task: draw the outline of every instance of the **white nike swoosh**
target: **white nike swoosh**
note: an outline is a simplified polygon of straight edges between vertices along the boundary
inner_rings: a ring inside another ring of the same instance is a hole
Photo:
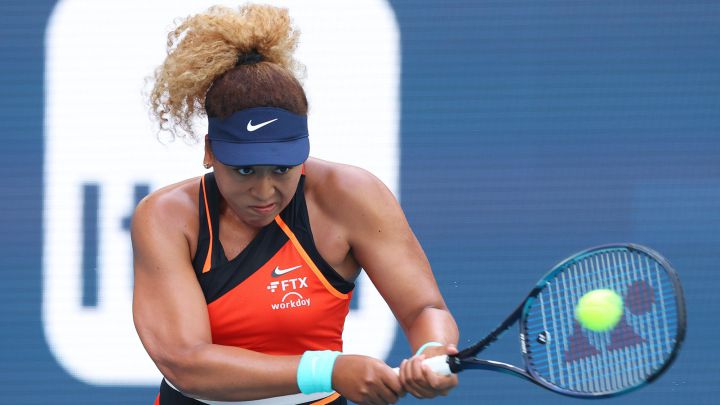
[[[302,267],[302,264],[297,266],[285,269],[281,269],[277,267],[273,270],[272,275],[274,277],[278,277]]]
[[[263,122],[259,124],[255,125],[252,124],[252,120],[249,121],[247,125],[247,131],[252,132],[269,124],[273,122],[279,120],[277,119],[278,118]]]

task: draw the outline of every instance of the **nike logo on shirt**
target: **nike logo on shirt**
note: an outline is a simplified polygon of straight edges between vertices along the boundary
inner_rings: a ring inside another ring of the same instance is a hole
[[[302,265],[298,265],[298,266],[291,267],[286,269],[280,269],[280,268],[276,266],[272,273],[272,277],[279,277],[302,267]]]
[[[267,121],[254,125],[252,124],[252,120],[249,121],[247,125],[247,131],[252,132],[265,126],[273,122],[279,120],[277,119],[278,118]]]

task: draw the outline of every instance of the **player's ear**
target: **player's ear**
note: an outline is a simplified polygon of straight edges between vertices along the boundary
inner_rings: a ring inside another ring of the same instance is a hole
[[[208,135],[206,134],[204,138],[204,152],[203,165],[207,168],[211,167],[214,162],[214,156],[211,147],[211,140],[210,140]]]

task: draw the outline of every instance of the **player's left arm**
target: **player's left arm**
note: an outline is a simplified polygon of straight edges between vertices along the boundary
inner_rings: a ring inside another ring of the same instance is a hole
[[[421,365],[421,359],[442,354],[455,354],[458,337],[458,328],[441,295],[427,258],[411,228],[396,198],[380,180],[363,170],[352,168],[342,175],[346,189],[341,193],[343,211],[346,216],[342,221],[349,226],[348,239],[352,253],[390,307],[408,338],[413,353],[427,342],[436,342],[442,345],[426,347],[421,356],[416,356],[403,362],[400,368],[401,381],[407,391],[418,397],[432,397],[445,394],[457,384],[457,376],[440,377]]]

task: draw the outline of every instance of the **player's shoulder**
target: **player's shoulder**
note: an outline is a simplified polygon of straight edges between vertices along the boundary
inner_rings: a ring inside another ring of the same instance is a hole
[[[371,206],[376,203],[380,204],[384,200],[394,198],[383,182],[370,172],[360,167],[312,158],[305,163],[306,185],[306,195],[310,195],[322,206],[328,209],[343,209],[360,208],[364,206]]]
[[[323,160],[315,158],[311,158],[305,163],[306,187],[314,192],[319,191],[323,193],[335,193],[341,195],[349,194],[354,195],[364,192],[371,191],[376,188],[384,188],[382,181],[370,172],[362,168],[356,166]]]
[[[163,187],[151,193],[145,197],[138,203],[133,216],[133,222],[134,226],[149,222],[156,223],[165,223],[169,228],[174,223],[181,223],[198,215],[198,193],[200,181],[199,178],[192,178]]]

